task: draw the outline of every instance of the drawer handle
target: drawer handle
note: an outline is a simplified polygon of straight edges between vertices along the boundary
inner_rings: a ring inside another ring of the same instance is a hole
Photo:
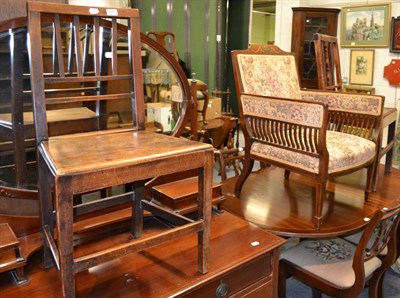
[[[216,291],[216,297],[219,298],[225,297],[228,293],[229,289],[228,285],[222,282],[221,283],[217,288]]]

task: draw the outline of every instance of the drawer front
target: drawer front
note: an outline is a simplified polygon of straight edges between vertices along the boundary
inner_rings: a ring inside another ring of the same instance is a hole
[[[263,279],[238,292],[231,296],[231,298],[274,298],[274,293],[273,284],[271,276],[268,277]]]
[[[245,289],[258,282],[262,281],[261,286],[270,280],[272,275],[271,268],[271,253],[268,253],[237,268],[234,268],[224,275],[218,276],[213,279],[208,283],[201,287],[196,289],[192,292],[186,294],[186,296],[191,298],[196,297],[202,298],[207,297],[228,297],[245,290]]]

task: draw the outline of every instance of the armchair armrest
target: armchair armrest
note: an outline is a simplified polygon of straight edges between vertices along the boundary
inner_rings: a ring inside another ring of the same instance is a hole
[[[301,93],[303,100],[314,102],[324,103],[328,105],[329,117],[329,124],[328,129],[353,134],[377,142],[379,137],[380,126],[384,104],[384,96],[361,94],[353,94],[338,92],[332,92],[313,90],[302,90]]]
[[[242,94],[240,98],[245,132],[253,142],[257,142],[298,153],[303,153],[317,158],[322,152],[326,152],[326,134],[328,114],[327,106],[321,103],[271,97],[246,94]]]

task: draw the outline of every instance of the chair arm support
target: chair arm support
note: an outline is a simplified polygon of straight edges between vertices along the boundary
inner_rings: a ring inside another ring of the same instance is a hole
[[[326,152],[326,134],[328,114],[327,105],[320,103],[315,103],[298,100],[244,94],[240,96],[243,119],[246,131],[252,140],[274,146],[284,148],[284,149],[317,156],[323,152]]]

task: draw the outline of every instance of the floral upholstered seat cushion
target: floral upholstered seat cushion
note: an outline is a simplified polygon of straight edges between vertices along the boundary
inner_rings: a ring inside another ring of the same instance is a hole
[[[340,287],[345,288],[351,287],[355,281],[355,274],[352,265],[354,254],[356,250],[356,246],[346,240],[339,238],[333,238],[335,239],[319,240],[305,240],[283,252],[280,257],[281,261],[283,259],[302,268],[307,271],[320,277]],[[364,263],[365,275],[367,279],[377,268],[381,266],[380,258],[374,257]]]
[[[295,60],[293,55],[266,55],[244,54],[237,55],[243,87],[243,93],[294,99],[301,99],[301,95]]]
[[[339,132],[331,131],[326,131],[326,144],[329,155],[329,159],[328,174],[341,171],[367,163],[375,158],[375,143],[366,139],[357,136]],[[291,166],[298,167],[310,172],[318,173],[319,169],[319,159],[314,157],[282,148],[273,146],[259,142],[252,143],[251,154],[262,157],[285,163]]]

